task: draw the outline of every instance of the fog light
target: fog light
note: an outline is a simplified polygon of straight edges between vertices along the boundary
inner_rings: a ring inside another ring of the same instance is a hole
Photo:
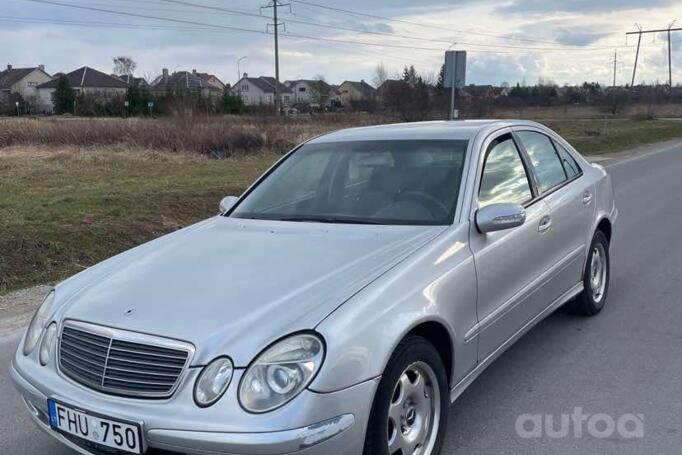
[[[55,343],[57,336],[57,327],[56,323],[52,323],[46,330],[44,335],[40,346],[39,357],[40,364],[43,366],[47,365],[49,361],[54,348]]]
[[[222,357],[216,359],[206,366],[197,379],[195,386],[194,395],[196,404],[201,407],[206,407],[210,406],[219,400],[227,389],[232,379],[234,369],[232,361],[226,357]]]

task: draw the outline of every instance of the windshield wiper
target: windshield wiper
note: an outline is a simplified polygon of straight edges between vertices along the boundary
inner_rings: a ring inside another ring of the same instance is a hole
[[[305,222],[331,223],[336,224],[364,224],[381,225],[386,224],[381,222],[363,218],[342,217],[328,216],[289,216],[285,217],[279,217],[275,219],[278,221]]]

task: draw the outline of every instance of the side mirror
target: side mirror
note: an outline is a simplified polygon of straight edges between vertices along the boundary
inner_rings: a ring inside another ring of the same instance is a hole
[[[238,197],[232,196],[226,196],[226,197],[222,199],[219,205],[219,210],[220,214],[224,214],[234,206],[238,200]]]
[[[493,232],[517,227],[523,225],[526,219],[526,211],[521,205],[510,203],[499,203],[489,205],[477,211],[475,219],[477,227],[481,233]]]

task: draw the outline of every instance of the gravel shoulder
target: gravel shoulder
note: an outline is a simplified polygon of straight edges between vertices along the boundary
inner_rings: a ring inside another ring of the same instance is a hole
[[[51,288],[48,284],[37,286],[13,292],[0,296],[0,337],[7,335],[17,330],[27,326],[36,308],[42,301]]]

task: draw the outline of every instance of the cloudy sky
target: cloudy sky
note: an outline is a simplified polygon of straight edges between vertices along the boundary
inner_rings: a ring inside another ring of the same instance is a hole
[[[389,74],[398,73],[404,65],[414,64],[420,73],[435,77],[447,48],[468,50],[467,83],[535,83],[541,78],[561,84],[594,81],[611,84],[614,50],[618,49],[617,84],[629,82],[634,61],[636,37],[625,38],[625,32],[635,30],[635,22],[647,29],[667,28],[677,14],[682,24],[682,5],[680,0],[519,0],[494,1],[478,0],[347,0],[343,2],[328,0],[290,0],[291,5],[279,9],[285,25],[280,39],[281,80],[322,76],[335,84],[347,80],[373,80],[377,64],[382,61]],[[6,62],[18,67],[44,64],[50,73],[68,71],[87,65],[111,73],[113,55],[130,56],[138,62],[137,74],[152,79],[164,69],[212,72],[226,82],[234,83],[237,77],[237,60],[242,57],[241,70],[252,75],[274,75],[273,37],[266,17],[258,17],[267,0],[0,0],[0,65]],[[644,35],[637,81],[667,81],[667,35]],[[682,83],[682,32],[673,35],[673,83]],[[273,10],[264,8],[262,15],[270,15]]]

